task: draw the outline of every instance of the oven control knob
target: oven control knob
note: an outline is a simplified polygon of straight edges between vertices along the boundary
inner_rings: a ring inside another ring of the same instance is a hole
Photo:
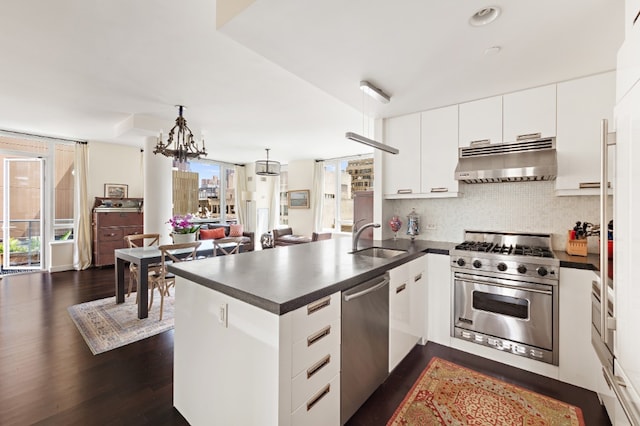
[[[544,267],[539,267],[537,270],[538,274],[543,277],[547,275],[548,272],[546,268]]]
[[[517,269],[518,272],[522,274],[525,274],[527,271],[527,269],[525,265],[519,265]]]
[[[497,269],[502,272],[506,271],[507,269],[507,265],[505,263],[501,262],[497,265]]]
[[[481,264],[480,260],[474,260],[473,262],[473,266],[476,268],[481,268],[482,266],[482,262]]]
[[[461,267],[465,266],[466,263],[464,259],[463,258],[459,258],[457,261],[457,265]]]

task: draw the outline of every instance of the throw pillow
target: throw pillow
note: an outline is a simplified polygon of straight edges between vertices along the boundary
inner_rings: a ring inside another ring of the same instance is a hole
[[[201,240],[210,239],[218,239],[225,238],[225,229],[223,228],[216,228],[212,229],[201,229],[200,232],[200,238]]]
[[[230,227],[230,231],[229,236],[232,237],[242,237],[243,235],[243,225],[241,224],[231,224]]]

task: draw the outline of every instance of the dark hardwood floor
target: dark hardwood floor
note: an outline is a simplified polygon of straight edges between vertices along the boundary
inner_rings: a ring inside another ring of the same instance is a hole
[[[114,295],[114,272],[111,267],[77,272],[41,273],[5,276],[0,282],[0,425],[187,425],[186,420],[172,407],[173,332],[167,332],[94,357],[68,315],[67,308],[71,305]],[[430,343],[426,346],[417,346],[350,421],[350,425],[384,425],[432,357],[437,356],[580,407],[583,411],[587,425],[608,425],[608,420],[594,393],[566,384],[435,344]]]

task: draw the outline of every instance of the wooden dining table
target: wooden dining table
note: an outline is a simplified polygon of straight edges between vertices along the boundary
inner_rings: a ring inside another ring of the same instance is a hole
[[[127,263],[135,263],[138,267],[139,278],[137,281],[138,307],[138,319],[148,318],[148,279],[149,265],[161,263],[161,252],[157,246],[140,247],[119,249],[115,249],[115,282],[116,304],[124,303],[125,299],[125,271]],[[240,248],[239,240],[231,238],[221,240],[200,240],[201,244],[197,250],[197,257],[209,257],[213,255],[217,255],[220,248],[231,248],[238,247],[235,252],[239,252]],[[190,249],[178,250],[173,254],[179,257],[182,251],[186,257],[193,251]]]

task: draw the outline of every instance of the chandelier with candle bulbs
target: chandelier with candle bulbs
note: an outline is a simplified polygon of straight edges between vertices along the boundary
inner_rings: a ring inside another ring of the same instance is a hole
[[[160,134],[157,143],[153,152],[155,154],[161,154],[165,156],[170,157],[181,163],[191,159],[196,159],[207,155],[203,139],[202,142],[202,149],[199,148],[190,129],[187,125],[187,121],[183,116],[184,105],[176,105],[179,109],[179,115],[176,119],[176,123],[170,131],[166,143],[162,141],[162,131]]]

